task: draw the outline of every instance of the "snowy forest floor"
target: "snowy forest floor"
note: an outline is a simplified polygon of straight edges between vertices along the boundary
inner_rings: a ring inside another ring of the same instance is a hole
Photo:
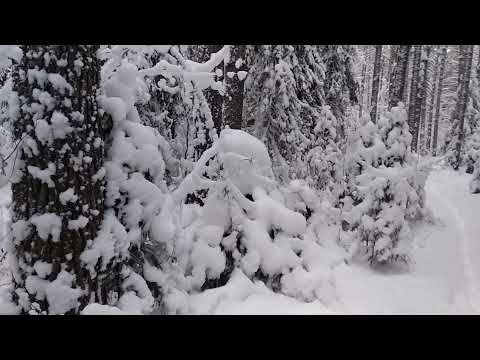
[[[433,213],[435,219],[434,223],[421,222],[414,226],[413,262],[408,269],[393,268],[373,269],[366,265],[341,263],[332,269],[331,286],[326,292],[331,294],[324,299],[305,304],[291,297],[273,293],[260,283],[253,283],[240,272],[235,272],[227,285],[190,296],[187,306],[191,314],[472,314],[480,312],[480,242],[478,238],[480,231],[480,222],[477,217],[480,210],[480,195],[469,194],[468,187],[471,175],[458,173],[451,170],[437,168],[431,174],[427,182],[427,206]],[[8,277],[4,269],[0,267],[0,314],[13,313],[14,309],[7,299]],[[1,235],[5,235],[5,206],[9,196],[9,190],[1,190],[0,195]]]

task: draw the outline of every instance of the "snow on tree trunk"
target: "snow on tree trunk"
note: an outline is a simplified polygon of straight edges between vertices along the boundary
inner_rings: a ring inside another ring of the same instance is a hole
[[[351,105],[358,103],[357,92],[357,84],[353,75],[353,63],[355,56],[354,48],[349,45],[321,45],[321,57],[324,68],[324,92],[326,105],[330,106],[331,111],[337,120],[337,132],[340,139],[345,139],[347,123],[346,116],[347,108]],[[370,80],[367,80],[367,96],[369,96],[371,83]],[[370,104],[369,98],[366,103]]]
[[[405,103],[404,97],[406,85],[410,50],[411,46],[409,45],[402,45],[398,47],[396,55],[396,62],[393,70],[391,74],[390,87],[389,104],[389,108],[396,106],[401,100]]]
[[[372,122],[376,123],[377,118],[378,98],[379,91],[380,87],[381,61],[382,51],[382,46],[378,44],[375,48],[375,55],[373,75],[372,93],[371,100],[370,111],[370,115]]]
[[[445,45],[442,50],[440,64],[438,84],[438,90],[436,102],[435,116],[434,121],[434,126],[432,144],[432,156],[436,156],[437,152],[438,134],[438,130],[440,117],[441,101],[442,94],[443,88],[443,84],[445,72],[445,68],[447,56],[447,48]]]
[[[455,161],[452,167],[457,171],[462,162],[461,155],[462,157],[462,148],[465,138],[465,128],[464,130],[465,115],[467,104],[469,97],[469,87],[471,75],[471,71],[473,54],[473,45],[468,45],[464,51],[465,60],[464,61],[464,65],[465,69],[460,79],[461,83],[461,87],[460,94],[458,101],[458,133],[457,140],[455,146]]]
[[[434,70],[432,82],[433,82],[433,87],[431,93],[428,112],[428,119],[426,127],[426,137],[425,148],[428,153],[431,153],[432,135],[433,123],[433,119],[435,103],[437,92],[437,82],[439,70],[439,58],[438,49],[434,49],[435,53],[434,52],[435,59],[434,66]]]
[[[410,98],[409,108],[408,115],[408,123],[412,137],[412,151],[417,152],[418,135],[420,118],[421,114],[421,110],[422,98],[420,93],[421,91],[421,83],[420,74],[422,45],[415,45],[413,58],[412,71]]]
[[[429,77],[430,67],[430,62],[431,46],[427,45],[422,53],[422,70],[421,85],[422,83],[421,92],[421,96],[422,100],[421,107],[421,111],[419,128],[419,148],[421,153],[424,154],[425,152],[425,136],[427,116],[427,105]]]
[[[387,89],[388,99],[390,99],[392,94],[391,95],[393,84],[393,80],[394,78],[393,73],[396,66],[398,54],[398,46],[396,45],[390,45],[390,53],[388,70],[387,77],[388,84],[387,85]]]
[[[246,60],[246,45],[230,45],[230,55],[225,62],[224,72],[225,90],[225,96],[223,106],[223,122],[224,126],[228,126],[233,129],[242,129],[242,117],[244,93],[244,81],[247,73]]]
[[[218,135],[223,127],[223,108],[224,96],[217,90],[208,88],[204,90],[206,100],[207,100],[210,109],[213,122]],[[207,62],[210,58],[211,54],[218,52],[222,49],[223,45],[200,45],[201,48],[196,55],[191,59],[199,62]],[[223,62],[214,69],[216,76],[216,80],[223,83],[224,75],[224,66]]]
[[[105,142],[111,128],[111,121],[98,107],[97,96],[100,74],[100,64],[96,53],[99,46],[89,45],[68,46],[42,45],[25,45],[24,50],[25,55],[14,74],[14,89],[18,94],[18,116],[14,123],[16,140],[21,141],[18,156],[18,167],[13,179],[13,255],[16,269],[14,273],[15,290],[14,297],[25,313],[45,313],[54,314],[77,313],[90,302],[106,303],[122,294],[119,268],[123,262],[115,257],[105,264],[99,261],[96,266],[97,271],[103,267],[95,276],[84,266],[81,255],[88,245],[96,240],[105,209],[103,192],[105,188],[104,174]]]
[[[359,94],[359,118],[362,118],[363,116],[364,95],[366,82],[366,74],[367,64],[365,63],[362,64],[361,79],[361,84]]]

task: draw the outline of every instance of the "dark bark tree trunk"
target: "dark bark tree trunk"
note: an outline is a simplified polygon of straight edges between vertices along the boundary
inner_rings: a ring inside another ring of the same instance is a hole
[[[469,45],[465,47],[463,54],[464,60],[463,62],[464,66],[464,70],[462,75],[459,79],[461,83],[460,92],[458,102],[458,135],[457,140],[455,146],[455,153],[456,159],[453,167],[456,171],[460,166],[462,161],[461,156],[462,147],[465,139],[464,124],[466,109],[468,103],[469,95],[469,86],[471,74],[472,61],[473,55],[473,45]]]
[[[434,130],[432,142],[432,155],[436,157],[437,148],[438,134],[438,130],[440,114],[441,103],[441,99],[443,88],[443,82],[445,73],[445,69],[447,56],[447,46],[444,46],[442,50],[440,64],[438,84],[438,90],[436,104],[434,124]]]
[[[90,302],[108,303],[111,296],[121,295],[120,262],[113,258],[108,264],[97,263],[95,276],[83,265],[80,257],[88,243],[95,240],[104,215],[104,198],[105,180],[100,174],[103,168],[105,153],[104,142],[109,135],[111,127],[110,117],[102,115],[96,100],[100,74],[100,63],[96,55],[99,46],[89,45],[25,45],[24,56],[14,73],[14,90],[18,92],[20,105],[18,117],[14,123],[14,134],[17,141],[21,141],[17,155],[21,170],[13,179],[13,252],[18,264],[18,270],[14,272],[14,300],[21,305],[24,313],[36,312],[76,314]],[[62,292],[49,294],[48,288],[54,281]],[[59,307],[54,301],[56,296],[65,300],[71,298],[71,302]]]
[[[231,128],[238,129],[242,129],[242,119],[244,91],[244,76],[247,71],[246,62],[246,45],[231,45],[229,58],[225,65],[224,77],[226,90],[223,107],[223,125]]]
[[[434,52],[435,61],[434,59],[434,70],[432,82],[432,88],[429,105],[428,115],[427,128],[426,141],[425,145],[427,152],[431,152],[432,137],[433,121],[433,115],[437,90],[437,82],[439,70],[439,59],[438,48]]]
[[[408,121],[410,132],[412,135],[412,143],[411,145],[412,151],[417,152],[419,125],[421,114],[422,101],[421,94],[420,83],[421,85],[420,73],[421,61],[421,57],[422,45],[414,45],[414,54],[412,68],[411,88],[410,95],[410,99],[408,115]]]
[[[378,97],[380,86],[381,61],[382,51],[382,45],[377,45],[375,48],[375,58],[373,74],[372,94],[371,99],[370,115],[372,123],[376,123],[377,115]]]
[[[396,61],[390,78],[389,103],[389,108],[396,106],[398,102],[403,101],[406,107],[406,102],[404,98],[407,76],[408,65],[410,49],[411,45],[403,45],[398,47],[396,54]]]

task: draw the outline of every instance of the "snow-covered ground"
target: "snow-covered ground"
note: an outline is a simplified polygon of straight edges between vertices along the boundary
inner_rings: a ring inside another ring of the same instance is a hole
[[[459,174],[451,170],[436,169],[430,176],[427,182],[427,205],[434,214],[435,224],[421,223],[414,227],[415,240],[413,253],[415,261],[407,269],[393,268],[381,270],[374,270],[365,265],[341,263],[332,270],[333,286],[333,295],[326,304],[318,300],[310,303],[301,302],[293,298],[274,293],[260,283],[253,283],[239,271],[234,273],[229,283],[223,287],[206,291],[200,294],[191,296],[182,307],[192,314],[472,314],[480,311],[480,222],[477,217],[480,210],[480,194],[474,196],[467,191],[471,175]],[[8,286],[0,286],[0,313],[12,313],[15,309],[8,303],[5,292]],[[4,202],[9,196],[8,189],[0,192],[0,211],[5,211]],[[0,224],[3,235],[4,224]],[[0,282],[6,281],[5,276]]]

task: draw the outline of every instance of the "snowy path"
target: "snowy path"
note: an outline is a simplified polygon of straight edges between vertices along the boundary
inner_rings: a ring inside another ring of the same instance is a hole
[[[480,223],[479,219],[480,205],[480,194],[473,195],[468,192],[468,185],[471,177],[467,175],[460,175],[452,171],[444,170],[435,172],[430,179],[430,186],[431,198],[437,200],[442,204],[447,216],[443,218],[445,223],[458,230],[458,236],[453,242],[457,242],[462,252],[463,263],[465,279],[465,290],[473,311],[480,312],[480,294],[479,290],[480,278]]]

